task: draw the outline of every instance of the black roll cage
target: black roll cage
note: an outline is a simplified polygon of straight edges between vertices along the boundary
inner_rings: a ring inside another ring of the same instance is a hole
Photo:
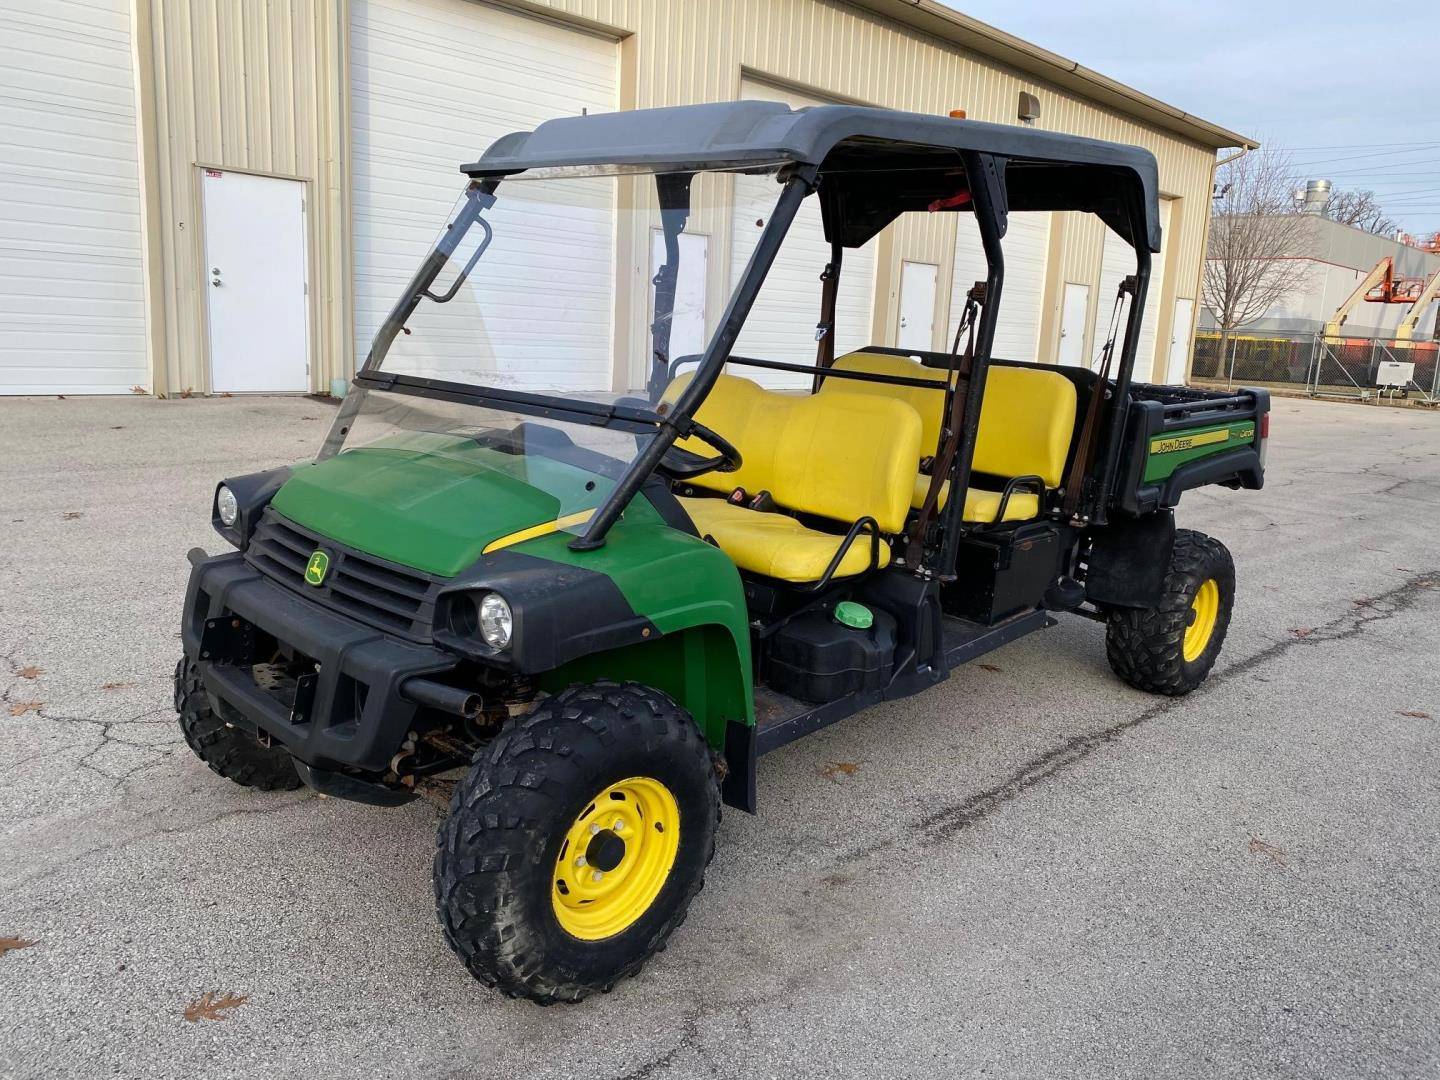
[[[1074,144],[1074,157],[1032,159],[944,142],[920,143],[837,136],[815,162],[795,161],[779,170],[782,191],[691,379],[668,410],[661,412],[632,403],[602,404],[389,373],[380,368],[385,352],[482,210],[491,206],[501,180],[530,166],[488,170],[486,158],[468,167],[471,197],[432,251],[382,326],[355,381],[359,386],[653,434],[626,469],[571,548],[595,550],[676,441],[691,434],[695,415],[728,362],[815,374],[814,385],[834,377],[934,388],[933,382],[833,369],[834,298],[843,247],[859,247],[905,211],[965,210],[975,215],[987,264],[961,431],[949,478],[952,492],[968,489],[984,390],[1005,279],[1003,240],[1012,203],[1020,210],[1070,209],[1095,212],[1136,251],[1136,271],[1120,287],[1132,297],[1112,387],[1097,383],[1094,393],[1109,395],[1108,414],[1101,417],[1099,453],[1089,465],[1083,498],[1075,500],[1077,524],[1104,524],[1118,461],[1150,271],[1151,249],[1160,247],[1153,162],[1142,150],[1036,132],[1050,151]],[[732,357],[731,351],[803,200],[818,191],[831,256],[824,272],[816,365],[810,366]],[[668,354],[679,236],[687,221],[692,172],[721,164],[698,160],[691,171],[662,172],[665,162],[652,161],[644,171],[656,173],[666,260],[657,274],[648,400],[657,403],[671,371]],[[964,498],[951,498],[936,519],[940,539],[933,566],[914,568],[921,573],[949,576],[961,537],[973,528],[962,521]],[[852,128],[875,124],[883,110],[826,107],[789,113],[814,128],[814,114],[829,113]],[[320,456],[337,453],[364,396],[354,394],[344,402]],[[522,136],[584,122],[574,117],[500,139],[486,157]],[[968,140],[981,128],[1005,132],[994,140],[1008,150],[1015,129],[979,124],[964,130]],[[711,112],[759,103],[736,103],[656,112]],[[897,113],[912,128],[933,126],[937,119]],[[1062,190],[1048,190],[1062,179],[1073,181]],[[1112,162],[1101,151],[1117,151]]]

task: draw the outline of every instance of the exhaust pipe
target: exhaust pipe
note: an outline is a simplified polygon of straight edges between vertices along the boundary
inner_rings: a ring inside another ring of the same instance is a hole
[[[400,685],[400,695],[413,703],[471,719],[478,714],[481,706],[481,696],[469,691],[453,687],[422,677],[412,677]]]

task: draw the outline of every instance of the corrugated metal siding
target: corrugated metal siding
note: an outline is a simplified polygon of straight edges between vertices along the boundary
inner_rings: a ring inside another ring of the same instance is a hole
[[[147,354],[140,169],[128,0],[3,0],[0,9],[0,255],[0,394],[127,393],[132,386],[150,384]]]
[[[1170,227],[1175,241],[1173,272],[1166,273],[1157,311],[1171,311],[1175,296],[1197,297],[1203,236],[1215,155],[1210,149],[1013,70],[989,58],[836,0],[732,0],[728,4],[697,0],[533,0],[522,6],[634,32],[635,108],[727,100],[738,97],[742,72],[859,102],[940,114],[962,107],[972,119],[1013,123],[1018,95],[1023,89],[1039,96],[1043,112],[1037,127],[1143,146],[1156,155],[1162,193],[1179,198]],[[1098,220],[1080,215],[1055,215],[1046,302],[1051,313],[1041,326],[1040,359],[1053,361],[1058,341],[1058,305],[1064,280],[1091,284],[1093,337],[1104,229]],[[888,243],[888,263],[877,271],[876,333],[889,341],[895,328],[900,260],[908,258],[948,265],[954,224],[938,218],[934,223],[904,222]],[[1163,379],[1167,333],[1156,332],[1152,363],[1155,376]],[[1149,375],[1144,357],[1136,367],[1140,378]],[[938,283],[943,295],[949,295],[949,281]]]
[[[1043,105],[1038,127],[1140,145],[1156,153],[1163,193],[1179,198],[1171,224],[1175,246],[1158,310],[1170,312],[1175,296],[1196,297],[1214,151],[948,42],[837,0],[513,0],[505,7],[612,33],[622,40],[621,101],[636,108],[735,99],[744,74],[808,90],[820,96],[936,113],[963,107],[973,119],[1012,123],[1019,91],[1035,92]],[[348,191],[344,165],[348,75],[343,31],[348,22],[348,0],[273,0],[264,4],[162,4],[157,0],[136,0],[153,8],[158,147],[164,150],[158,211],[165,252],[166,339],[172,387],[204,387],[194,208],[193,162],[301,176],[318,188],[312,223],[312,291],[316,296],[314,376],[317,387],[351,366],[348,327]],[[1058,340],[1058,309],[1064,280],[1091,284],[1093,333],[1104,227],[1077,215],[1054,215],[1039,347],[1041,359],[1053,360]],[[939,291],[948,298],[954,222],[938,219],[903,223],[879,244],[873,324],[878,339],[893,338],[901,259],[935,262],[942,267]],[[714,222],[710,252],[719,259],[729,248],[725,224]],[[620,312],[620,347],[644,317]],[[1157,343],[1153,371],[1163,372],[1166,350]],[[632,245],[622,237],[620,264],[626,267]],[[714,266],[711,281],[727,280],[722,266]],[[1156,343],[1169,338],[1157,325]],[[1137,375],[1150,374],[1143,357]]]
[[[143,54],[141,94],[153,103],[145,118],[156,151],[157,175],[146,197],[155,222],[151,235],[160,248],[161,324],[151,331],[157,347],[156,392],[204,391],[209,385],[204,309],[203,240],[197,171],[201,165],[306,180],[309,233],[312,387],[320,390],[348,364],[348,183],[344,175],[345,104],[338,73],[344,69],[339,0],[269,0],[265,3],[166,3],[161,0],[138,0],[140,26],[150,28]]]

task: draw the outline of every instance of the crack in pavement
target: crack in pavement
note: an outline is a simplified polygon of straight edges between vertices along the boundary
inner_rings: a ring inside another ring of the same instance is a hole
[[[1135,716],[1095,732],[1076,736],[1021,765],[999,784],[938,809],[910,824],[909,829],[922,845],[930,848],[981,822],[1002,807],[1052,777],[1069,770],[1141,726],[1182,706],[1186,697],[1164,699]],[[1409,610],[1430,589],[1440,596],[1440,569],[1415,574],[1390,591],[1355,602],[1354,609],[1314,628],[1308,636],[1283,639],[1215,673],[1187,697],[1192,698],[1210,693],[1232,680],[1265,665],[1293,649],[1314,648],[1355,638],[1375,623],[1387,621]],[[836,861],[841,862],[872,856],[905,842],[902,837],[891,837],[851,851]]]
[[[124,729],[130,725],[151,725],[167,723],[171,710],[164,706],[147,709],[127,718],[107,719],[62,714],[46,708],[43,702],[37,708],[28,710],[11,720],[40,721],[67,726],[74,730],[77,725],[98,730],[91,732],[98,741],[74,761],[75,765],[111,782],[113,789],[117,789],[134,776],[167,760],[182,743],[178,728],[173,738],[157,742],[128,738]],[[0,659],[9,669],[7,684],[0,692],[0,705],[9,706],[30,703],[19,701],[15,695],[24,684],[17,681],[21,670],[16,647],[7,651]],[[92,759],[118,745],[139,759],[128,768],[110,769]],[[48,751],[39,756],[60,756],[79,747],[68,744],[53,751]],[[24,761],[9,764],[8,769],[18,767]]]
[[[14,895],[24,887],[36,884],[68,870],[73,870],[86,856],[99,852],[116,852],[156,837],[178,836],[201,830],[231,818],[272,814],[318,800],[318,796],[308,789],[303,788],[286,796],[267,795],[272,800],[264,805],[251,807],[239,807],[179,825],[162,826],[126,836],[112,842],[100,842],[76,851],[63,852],[50,867],[28,876],[13,874],[4,879],[4,885],[0,887],[0,896]],[[168,811],[184,812],[184,808],[172,805],[147,812],[137,823]]]

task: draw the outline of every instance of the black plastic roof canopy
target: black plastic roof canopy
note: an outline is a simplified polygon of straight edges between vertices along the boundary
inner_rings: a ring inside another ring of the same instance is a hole
[[[967,189],[961,154],[971,152],[997,158],[1009,211],[1091,211],[1134,247],[1131,220],[1145,221],[1143,241],[1153,253],[1161,248],[1155,157],[1141,148],[1023,127],[856,106],[826,105],[793,110],[782,103],[743,101],[559,118],[500,138],[462,172],[476,178],[579,166],[666,171],[761,168],[788,163],[819,164],[827,236],[850,248],[862,245],[902,212],[969,210],[969,200],[955,198]]]

